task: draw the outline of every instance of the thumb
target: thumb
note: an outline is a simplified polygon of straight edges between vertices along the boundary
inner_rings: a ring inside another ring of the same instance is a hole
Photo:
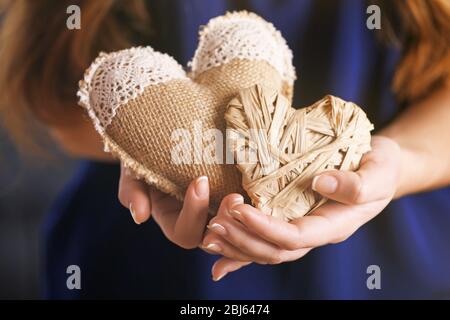
[[[208,220],[209,198],[209,184],[207,176],[202,176],[191,182],[186,192],[183,205],[174,227],[174,234],[176,238],[177,244],[185,248],[195,248],[201,243],[204,231]]]
[[[140,224],[148,220],[151,214],[151,203],[150,198],[148,194],[148,187],[146,183],[142,181],[135,179],[128,169],[123,166],[122,165],[121,170],[118,192],[118,197],[121,204],[130,210],[131,217],[132,217],[136,224]]]
[[[312,182],[312,189],[325,197],[342,203],[351,205],[360,204],[384,199],[390,196],[389,190],[391,189],[386,185],[390,183],[391,175],[389,168],[385,168],[385,164],[378,162],[369,160],[361,164],[361,168],[357,172],[347,171],[340,171],[338,170],[325,172],[315,177]]]
[[[355,204],[361,201],[360,195],[363,184],[361,177],[356,172],[333,171],[326,172],[314,177],[312,183],[312,189],[327,198],[346,204]]]

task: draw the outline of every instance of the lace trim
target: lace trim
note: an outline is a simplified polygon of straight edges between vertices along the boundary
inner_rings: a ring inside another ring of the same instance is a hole
[[[226,64],[235,59],[262,60],[266,61],[277,70],[285,81],[291,86],[296,78],[295,69],[292,64],[293,55],[281,33],[270,23],[253,13],[242,11],[240,12],[233,12],[211,19],[206,26],[200,31],[199,44],[192,61],[188,64],[192,69],[194,76],[214,67]]]
[[[186,74],[182,67],[171,56],[155,51],[150,47],[136,47],[107,54],[102,52],[85,72],[84,79],[80,81],[78,94],[79,100],[79,104],[88,110],[89,115],[92,119],[98,132],[103,133],[105,129],[111,122],[116,113],[117,109],[122,105],[135,98],[142,93],[147,86],[165,82],[175,79],[186,78]]]

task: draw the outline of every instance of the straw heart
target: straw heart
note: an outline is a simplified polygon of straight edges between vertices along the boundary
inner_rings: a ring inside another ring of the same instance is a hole
[[[257,85],[251,88],[241,91],[239,95],[229,103],[225,116],[227,126],[232,132],[229,136],[231,149],[237,159],[237,165],[243,176],[243,186],[252,200],[253,204],[265,213],[288,220],[303,216],[324,203],[325,199],[311,189],[311,182],[314,176],[326,170],[354,170],[358,168],[362,155],[370,149],[370,132],[373,128],[365,114],[357,105],[332,96],[327,96],[309,107],[297,110],[290,107],[288,100],[272,89]],[[245,162],[249,157],[258,161]]]

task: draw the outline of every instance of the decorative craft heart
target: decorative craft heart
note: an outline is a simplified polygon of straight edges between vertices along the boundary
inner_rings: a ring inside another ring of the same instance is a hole
[[[257,85],[240,93],[229,105],[225,115],[228,127],[233,132],[229,134],[230,146],[235,156],[238,167],[243,175],[243,186],[252,200],[253,204],[267,214],[290,220],[304,215],[324,203],[327,200],[311,189],[312,178],[320,172],[333,169],[346,170],[354,170],[358,167],[362,155],[370,149],[370,132],[373,128],[365,114],[357,105],[329,95],[309,107],[296,110],[290,107],[288,100],[274,90]]]
[[[218,136],[206,136],[210,129],[225,133],[226,125],[224,116],[228,103],[242,90],[258,84],[284,96],[288,105],[292,95],[295,71],[292,65],[292,54],[281,34],[271,24],[254,14],[245,12],[234,12],[213,19],[200,31],[199,44],[190,65],[191,69],[189,74],[170,56],[155,51],[150,47],[139,47],[106,54],[102,52],[85,73],[84,80],[80,81],[79,102],[87,111],[104,141],[105,149],[117,157],[139,177],[181,200],[189,183],[198,176],[208,175],[210,183],[210,201],[212,212],[216,210],[222,198],[232,192],[243,193],[241,174],[234,164],[220,162],[226,154],[225,143],[222,149],[214,151],[223,154],[211,163],[205,152],[214,137],[216,146],[220,141]],[[244,173],[244,185],[255,203],[266,211],[283,217],[284,191],[279,187],[280,195],[275,195],[277,188],[267,185],[264,179],[260,179],[266,187],[256,187],[257,175],[250,176]],[[301,200],[297,199],[286,207],[286,219],[302,215],[308,211],[301,207]],[[320,141],[329,143],[343,131],[344,122],[322,130],[326,133],[335,129],[334,135]],[[293,111],[287,111],[285,115],[287,120]],[[176,150],[187,153],[180,157]],[[333,112],[344,115],[336,107]],[[359,148],[356,152],[363,152],[368,148]],[[305,138],[315,139],[314,133]],[[293,156],[289,147],[287,157]],[[301,208],[297,215],[292,211]],[[312,202],[305,202],[306,209]],[[274,205],[276,210],[267,209]],[[294,148],[294,155],[300,150]]]

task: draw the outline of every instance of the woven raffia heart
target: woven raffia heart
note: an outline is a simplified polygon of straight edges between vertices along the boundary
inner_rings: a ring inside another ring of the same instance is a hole
[[[297,110],[291,108],[287,99],[273,90],[257,85],[246,90],[241,91],[240,95],[231,101],[225,115],[228,127],[231,131],[228,135],[230,147],[236,159],[237,165],[243,175],[243,187],[251,198],[254,205],[267,214],[290,220],[304,215],[324,203],[325,199],[311,189],[312,178],[323,171],[336,169],[343,170],[354,170],[358,167],[362,155],[370,149],[370,131],[374,128],[362,110],[354,104],[332,96],[327,96],[310,107]]]
[[[208,145],[207,137],[203,136],[208,129],[216,129],[225,133],[225,121],[223,117],[227,104],[242,89],[260,83],[278,90],[291,98],[295,71],[292,65],[292,54],[281,34],[272,25],[255,14],[244,12],[237,12],[214,18],[201,30],[198,47],[190,64],[191,68],[189,75],[171,56],[154,51],[151,47],[139,47],[106,54],[102,53],[91,65],[80,84],[79,96],[81,105],[86,108],[97,130],[104,140],[105,148],[117,157],[139,177],[163,191],[171,194],[181,200],[188,185],[195,178],[204,175],[209,177],[212,210],[216,209],[224,196],[232,192],[243,193],[240,173],[233,164],[207,163],[201,153]],[[173,152],[181,146],[185,149],[188,160],[181,163],[174,161]],[[203,137],[204,141],[194,142],[196,136]]]

